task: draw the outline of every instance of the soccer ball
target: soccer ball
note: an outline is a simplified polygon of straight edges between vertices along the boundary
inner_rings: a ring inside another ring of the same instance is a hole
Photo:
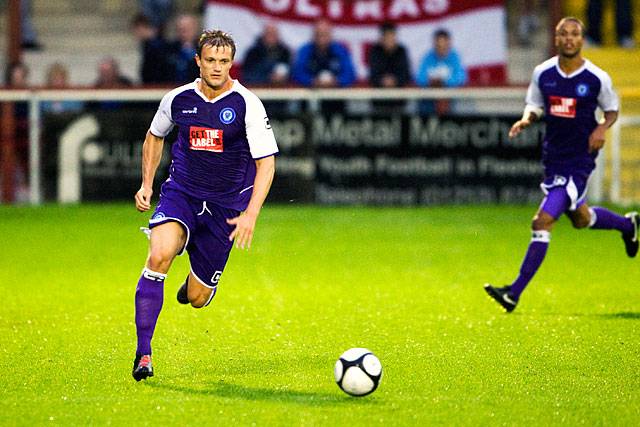
[[[353,396],[364,396],[370,394],[377,388],[382,375],[382,367],[378,358],[369,350],[365,348],[351,348],[342,354],[335,364],[334,373],[336,382],[343,391]]]

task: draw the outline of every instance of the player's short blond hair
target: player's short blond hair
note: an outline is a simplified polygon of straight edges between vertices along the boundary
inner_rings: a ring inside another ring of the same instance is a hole
[[[557,34],[562,26],[567,22],[572,22],[577,23],[581,30],[581,35],[584,36],[585,34],[585,26],[583,22],[578,18],[572,16],[568,16],[561,19],[558,23],[555,28],[555,33]]]
[[[220,30],[206,30],[199,36],[198,48],[197,53],[200,58],[203,46],[207,45],[213,47],[229,47],[231,50],[232,60],[235,56],[236,48],[234,40],[230,34]]]

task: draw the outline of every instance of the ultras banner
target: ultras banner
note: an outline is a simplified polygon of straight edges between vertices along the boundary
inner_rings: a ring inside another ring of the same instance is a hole
[[[335,39],[346,44],[352,54],[359,78],[366,79],[367,75],[366,52],[378,37],[378,25],[386,20],[397,23],[399,41],[407,47],[414,76],[423,57],[432,44],[432,33],[439,28],[445,28],[451,33],[453,46],[457,49],[473,83],[487,85],[504,84],[506,80],[507,42],[505,5],[503,0],[268,0],[246,1],[242,0],[208,0],[204,17],[204,25],[206,29],[217,28],[232,33],[237,45],[236,59],[240,66],[247,51],[261,32],[266,21],[278,25],[282,39],[294,52],[303,44],[311,40],[313,22],[320,17],[329,18],[334,24]]]

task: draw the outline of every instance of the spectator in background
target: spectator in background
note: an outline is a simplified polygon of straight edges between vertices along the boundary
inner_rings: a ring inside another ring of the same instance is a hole
[[[138,5],[139,15],[145,18],[150,25],[156,29],[158,35],[163,36],[167,26],[167,24],[173,15],[175,9],[173,0],[138,0]]]
[[[111,57],[104,57],[98,64],[98,76],[94,85],[97,88],[124,88],[132,86],[131,80],[120,73],[119,64],[115,58]]]
[[[370,68],[369,73],[369,84],[374,87],[391,88],[396,88],[406,86],[410,80],[409,62],[407,52],[404,46],[400,45],[397,40],[396,26],[392,23],[383,23],[380,27],[380,37],[378,42],[373,46],[369,52],[368,63]],[[405,101],[374,101],[373,105],[376,111],[381,112],[396,111],[405,105]]]
[[[195,56],[197,52],[198,38],[200,33],[198,18],[192,15],[179,15],[176,20],[175,27],[177,39],[171,43],[170,47],[172,54],[173,65],[175,68],[174,83],[190,83],[200,76],[200,72],[195,60]]]
[[[427,53],[423,59],[416,77],[416,83],[421,86],[434,87],[455,87],[465,85],[467,78],[466,70],[462,65],[459,55],[456,50],[451,47],[451,37],[448,31],[443,29],[439,29],[435,31],[433,39],[433,46]]]
[[[631,0],[615,0],[615,20],[617,43],[624,48],[635,48],[635,43],[633,37],[633,16]],[[588,43],[594,46],[598,46],[602,44],[602,34],[601,29],[603,18],[603,0],[589,0],[587,7],[587,18],[588,30],[587,39]]]
[[[250,85],[260,85],[281,86],[288,83],[290,75],[291,53],[289,49],[280,39],[278,28],[272,23],[267,23],[264,28],[263,32],[256,40],[247,53],[242,64],[242,73],[243,83]],[[296,108],[297,102],[279,101],[270,100],[272,101],[264,101],[264,105],[267,112],[271,115],[285,114],[292,109]]]
[[[467,73],[461,62],[460,58],[456,50],[452,48],[450,33],[444,29],[439,29],[434,32],[433,41],[433,46],[427,53],[423,59],[416,77],[416,82],[419,86],[430,87],[456,87],[464,85],[467,80]],[[443,114],[449,111],[449,100],[439,100],[434,103],[433,101],[428,101],[420,103],[420,112],[424,114],[430,114],[435,112],[438,114]]]
[[[244,83],[248,84],[279,85],[287,83],[289,79],[290,64],[291,56],[290,50],[280,40],[278,28],[272,22],[265,25],[263,33],[257,39],[247,53],[244,59],[242,67],[242,75]]]
[[[20,202],[28,200],[29,194],[28,181],[27,179],[29,159],[29,108],[27,102],[14,102],[14,112],[15,122],[13,150],[9,149],[10,143],[0,151],[5,157],[2,158],[2,164],[9,169],[3,175],[11,182],[7,186],[15,188],[15,194],[9,195],[2,195],[9,201],[13,200]],[[23,62],[15,62],[10,64],[7,68],[5,76],[5,83],[7,88],[16,89],[27,89],[29,86],[29,68]],[[13,165],[13,170],[10,169]]]
[[[22,37],[21,46],[23,49],[34,50],[41,50],[43,47],[38,40],[37,34],[32,22],[32,0],[20,0],[20,13],[21,37]]]
[[[29,70],[25,63],[19,62],[15,62],[10,64],[7,68],[5,75],[5,83],[6,87],[16,89],[24,89],[28,88]]]
[[[157,27],[152,24],[147,17],[142,14],[137,14],[132,21],[132,30],[134,35],[140,44],[141,59],[140,66],[140,79],[143,84],[167,84],[175,82],[175,68],[171,56],[171,49],[168,43],[160,33]]]
[[[95,88],[102,89],[119,89],[131,87],[132,83],[130,79],[120,73],[119,64],[115,58],[111,57],[104,57],[98,64],[98,76],[94,85]],[[119,101],[110,101],[100,101],[96,103],[91,103],[92,107],[102,110],[117,110],[123,106],[123,102]]]
[[[540,20],[538,16],[540,12],[538,9],[538,0],[524,0],[518,3],[520,8],[517,26],[517,41],[520,46],[527,47],[531,46],[535,32],[540,28]]]
[[[50,89],[66,89],[70,87],[69,82],[69,73],[67,68],[60,62],[56,62],[49,66],[47,73],[46,87]],[[57,114],[64,113],[75,113],[81,111],[84,106],[83,101],[73,100],[58,101],[42,101],[42,112],[45,113]]]
[[[400,45],[397,40],[396,26],[392,23],[385,23],[380,26],[380,39],[371,49],[369,53],[369,64],[370,68],[369,81],[372,86],[391,88],[404,86],[410,81],[409,62],[407,52],[404,46]]]
[[[325,88],[330,87],[344,87],[352,85],[355,81],[356,75],[351,56],[347,49],[341,44],[333,40],[332,31],[332,25],[327,19],[321,19],[315,23],[313,40],[300,48],[293,66],[292,76],[295,81],[305,86]]]

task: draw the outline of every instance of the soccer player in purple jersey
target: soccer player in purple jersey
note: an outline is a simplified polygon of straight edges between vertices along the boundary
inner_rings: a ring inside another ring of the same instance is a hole
[[[542,263],[550,241],[551,231],[555,223],[562,214],[566,213],[575,228],[584,228],[616,230],[621,233],[628,257],[635,257],[638,251],[638,230],[640,219],[637,211],[621,216],[601,207],[588,207],[585,198],[588,178],[595,167],[595,158],[605,142],[605,131],[616,121],[618,114],[618,99],[608,74],[580,55],[584,39],[584,27],[580,20],[572,17],[565,17],[556,25],[555,44],[558,55],[536,66],[528,89],[523,117],[512,126],[509,136],[513,138],[535,121],[543,117],[546,124],[546,133],[543,145],[543,161],[545,177],[541,187],[545,196],[532,222],[532,238],[517,277],[510,286],[497,287],[485,284],[485,291],[509,313],[514,310],[522,293]],[[595,115],[597,107],[604,111],[604,121],[598,124]]]
[[[275,170],[274,155],[279,151],[262,102],[256,96],[229,75],[236,49],[234,41],[227,33],[215,30],[204,32],[200,37],[195,59],[200,70],[200,79],[170,91],[164,96],[147,133],[143,146],[141,187],[135,196],[136,207],[141,213],[150,210],[154,177],[161,158],[164,139],[174,127],[178,126],[178,136],[172,147],[172,160],[169,177],[162,185],[158,204],[149,222],[150,246],[148,257],[137,286],[135,297],[135,319],[137,334],[137,347],[132,374],[137,381],[153,376],[151,341],[163,301],[164,280],[174,258],[185,251],[189,254],[190,272],[177,294],[178,302],[198,308],[208,305],[214,296],[234,241],[241,250],[250,247],[257,218],[271,185]]]

